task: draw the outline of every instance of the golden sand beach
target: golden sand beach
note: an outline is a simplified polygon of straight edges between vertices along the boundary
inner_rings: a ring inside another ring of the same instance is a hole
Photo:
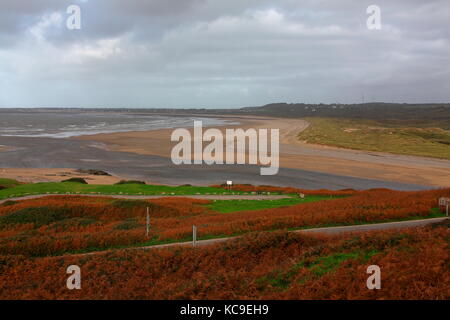
[[[241,128],[245,129],[252,128],[258,129],[263,128],[280,130],[280,166],[285,168],[300,169],[363,178],[375,179],[424,185],[436,187],[450,187],[450,161],[423,157],[399,155],[379,152],[352,150],[303,143],[297,139],[298,133],[307,128],[309,124],[305,120],[247,116],[214,116],[227,120],[238,121],[239,125],[226,126],[226,128]],[[123,132],[76,137],[72,139],[77,139],[93,141],[104,143],[109,150],[135,153],[146,155],[155,155],[169,158],[173,147],[177,143],[169,141],[173,129],[163,129],[163,130]]]

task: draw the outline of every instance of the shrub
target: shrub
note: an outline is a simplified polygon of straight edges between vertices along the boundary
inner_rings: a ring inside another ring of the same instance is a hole
[[[31,207],[15,211],[4,216],[0,217],[0,226],[5,225],[28,224],[34,224],[34,227],[39,227],[43,225],[47,225],[60,220],[64,218],[67,213],[65,209],[61,208],[41,207]]]
[[[105,176],[110,176],[110,174],[104,171],[95,169],[79,169],[75,171],[80,173],[92,175]]]
[[[105,197],[65,196],[51,196],[20,201],[14,205],[0,206],[0,254],[18,254],[30,256],[55,255],[61,252],[96,249],[139,244],[148,240],[142,230],[145,223],[146,207],[150,208],[152,235],[155,241],[188,239],[192,232],[192,225],[198,226],[202,237],[222,237],[258,231],[376,222],[422,217],[431,217],[436,214],[437,198],[450,195],[450,188],[416,192],[405,192],[381,190],[357,191],[353,196],[306,203],[285,207],[236,212],[231,214],[221,214],[210,210],[206,205],[212,204],[209,200],[176,197],[142,200],[113,199]],[[389,241],[399,243],[408,239],[391,237]],[[137,222],[142,227],[137,229]]]
[[[116,200],[111,203],[112,206],[118,208],[126,209],[137,208],[144,208],[153,206],[153,204],[149,202],[142,200],[135,200],[119,199],[121,200]]]
[[[135,184],[146,185],[146,182],[142,181],[132,180],[122,180],[120,181],[114,184],[117,184],[115,185],[131,184]]]
[[[61,181],[64,182],[70,182],[84,184],[88,184],[85,179],[81,178],[71,178],[69,179]]]
[[[310,236],[280,232],[251,234],[237,240],[198,249],[184,247],[153,250],[116,250],[103,254],[93,255],[28,259],[18,255],[0,255],[0,299],[103,299],[189,299],[193,300],[204,299],[260,300],[281,299],[297,300],[334,299],[345,300],[364,299],[385,299],[449,300],[448,245],[448,229],[415,228],[410,230],[398,230],[326,237]],[[80,265],[86,272],[83,277],[86,289],[71,291],[66,288],[66,267],[71,264]],[[368,277],[366,270],[369,265],[379,265],[382,269],[382,290],[367,290],[366,282]],[[119,232],[110,233],[104,242],[113,243]],[[402,242],[390,241],[399,234],[406,235]],[[136,234],[144,232],[136,229]]]
[[[4,202],[0,205],[0,206],[5,207],[14,205],[18,203],[17,201],[8,200]]]
[[[129,218],[131,219],[127,219],[123,222],[119,224],[114,228],[117,230],[128,230],[135,229],[141,226],[141,224],[134,218]]]
[[[68,230],[72,228],[80,228],[89,226],[97,222],[97,220],[90,218],[82,218],[76,217],[74,218],[64,219],[56,222],[51,225],[51,229],[58,230],[58,232]]]

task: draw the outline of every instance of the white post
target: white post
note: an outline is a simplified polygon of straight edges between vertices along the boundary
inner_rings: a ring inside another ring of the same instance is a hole
[[[150,222],[149,207],[147,207],[146,222],[146,235],[148,239],[149,236]]]
[[[197,246],[196,245],[197,237],[197,227],[195,226],[193,226],[193,247]]]
[[[447,202],[446,207],[446,216],[449,216],[449,205]]]

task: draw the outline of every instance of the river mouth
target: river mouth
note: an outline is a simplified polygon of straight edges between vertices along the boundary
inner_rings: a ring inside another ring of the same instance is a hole
[[[323,189],[336,190],[349,188],[356,189],[387,188],[398,190],[422,190],[432,188],[421,185],[351,177],[305,170],[281,168],[276,176],[261,176],[259,165],[174,165],[170,158],[126,152],[110,151],[92,146],[90,141],[67,139],[16,137],[10,137],[0,136],[0,144],[4,145],[15,146],[16,150],[2,153],[0,159],[0,168],[55,168],[92,169],[103,170],[115,175],[132,179],[143,180],[158,184],[177,185],[189,184],[203,186],[225,183],[228,179],[238,184],[286,186],[309,189]]]

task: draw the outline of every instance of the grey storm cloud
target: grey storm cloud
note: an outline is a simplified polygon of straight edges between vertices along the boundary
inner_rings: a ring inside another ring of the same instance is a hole
[[[148,1],[136,0],[1,0],[0,8],[0,107],[66,106],[73,107],[230,107],[257,105],[274,102],[347,103],[360,102],[364,94],[367,100],[392,102],[448,102],[450,97],[450,32],[448,26],[450,3],[446,0],[355,1],[279,0],[153,0]],[[66,29],[67,7],[73,3],[81,7],[81,30]],[[367,6],[377,4],[381,10],[382,30],[367,30]]]

